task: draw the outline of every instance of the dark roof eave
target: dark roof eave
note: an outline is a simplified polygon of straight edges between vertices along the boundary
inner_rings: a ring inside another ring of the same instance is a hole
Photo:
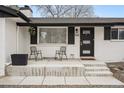
[[[19,17],[23,19],[27,22],[29,23],[31,20],[22,13],[19,11],[17,13]]]
[[[119,23],[114,22],[116,23],[17,23],[18,26],[109,26],[120,25],[124,25],[124,22],[122,23],[123,22]]]
[[[0,5],[0,11],[5,12],[3,13],[7,13],[15,17],[19,17],[23,19],[24,20],[29,23],[30,21],[30,19],[24,15],[24,14],[17,10],[10,8],[6,6]]]

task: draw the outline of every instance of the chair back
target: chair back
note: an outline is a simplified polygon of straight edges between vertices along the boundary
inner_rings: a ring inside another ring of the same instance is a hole
[[[66,53],[66,46],[61,46],[60,48],[60,52],[62,52]]]
[[[37,49],[36,46],[31,46],[30,48],[31,54],[36,53]]]

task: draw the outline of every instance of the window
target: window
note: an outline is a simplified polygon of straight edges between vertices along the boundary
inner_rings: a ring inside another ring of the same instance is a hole
[[[124,39],[124,29],[120,29],[119,34],[119,39]]]
[[[57,28],[53,27],[49,28],[50,27],[46,28],[39,28],[39,43],[61,43],[65,44],[66,42],[66,28]]]
[[[90,34],[90,31],[89,30],[85,30],[84,29],[83,34]]]
[[[124,40],[124,29],[120,28],[112,28],[111,31],[111,39],[116,40]]]
[[[118,29],[112,29],[111,32],[112,30],[111,35],[111,39],[118,39]]]

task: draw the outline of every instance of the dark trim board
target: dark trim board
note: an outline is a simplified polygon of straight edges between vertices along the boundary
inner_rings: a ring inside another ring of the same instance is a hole
[[[120,25],[124,25],[124,21],[123,23],[17,23],[18,26],[109,26]]]
[[[11,15],[13,14],[6,13],[2,11],[0,11],[0,17],[18,17],[15,15]]]
[[[0,5],[0,14],[2,14],[0,17],[19,17],[23,19],[27,22],[30,22],[30,19],[18,10],[16,10],[6,6]]]
[[[36,32],[35,35],[30,35],[30,44],[37,44],[37,35],[38,31],[37,33],[37,27],[34,27]]]
[[[73,26],[69,27],[68,28],[68,44],[73,44],[71,45],[75,44],[75,27]]]
[[[111,39],[110,35],[111,31],[111,27],[104,27],[104,40],[110,40]]]
[[[0,6],[0,12],[1,12],[5,13],[14,17],[18,17],[17,12],[18,11],[11,8],[1,5]]]
[[[25,21],[29,23],[31,20],[22,13],[19,11],[17,13],[19,17],[20,17],[25,20]]]
[[[89,57],[80,57],[81,60],[96,60],[95,57],[91,57],[93,56]]]

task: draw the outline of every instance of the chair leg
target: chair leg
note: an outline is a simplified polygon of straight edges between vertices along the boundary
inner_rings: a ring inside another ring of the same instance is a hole
[[[63,53],[61,56],[61,60],[63,60]]]
[[[66,59],[67,60],[68,60],[67,55],[65,53]]]
[[[58,54],[59,59],[61,59],[61,54]]]
[[[38,55],[39,54],[35,54],[35,61],[37,61]]]
[[[32,56],[34,55],[30,54],[29,59],[33,60],[32,59]]]
[[[41,60],[42,58],[42,53],[40,54],[41,56]]]
[[[55,61],[57,58],[57,54],[55,54]]]

